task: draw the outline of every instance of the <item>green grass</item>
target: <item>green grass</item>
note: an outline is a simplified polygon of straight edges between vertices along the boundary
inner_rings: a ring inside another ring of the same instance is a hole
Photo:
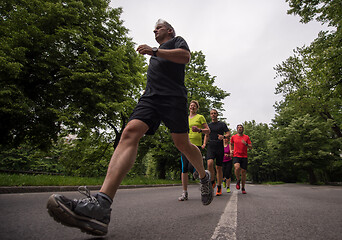
[[[284,182],[279,181],[277,182],[264,182],[261,184],[271,185],[275,185],[284,184]]]
[[[60,176],[52,175],[38,175],[16,174],[6,174],[0,173],[0,186],[68,186],[91,185],[102,185],[104,177],[95,177],[91,178],[85,177]],[[120,185],[137,185],[160,184],[177,184],[182,182],[179,180],[166,180],[139,176],[132,178],[126,177]]]

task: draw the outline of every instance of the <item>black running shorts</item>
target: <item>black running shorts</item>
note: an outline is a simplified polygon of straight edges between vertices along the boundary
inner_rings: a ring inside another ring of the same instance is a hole
[[[209,143],[206,156],[206,160],[213,159],[213,160],[216,159],[216,166],[222,166],[224,154],[224,149],[223,144],[217,145],[212,145]]]
[[[233,157],[233,163],[236,164],[234,163],[239,163],[241,168],[245,170],[247,170],[248,160],[248,158]]]
[[[142,96],[139,101],[129,119],[129,121],[135,119],[141,120],[149,126],[149,130],[145,133],[148,135],[153,135],[160,125],[161,121],[169,128],[171,133],[188,133],[189,129],[188,118],[187,99],[182,97],[164,96],[155,95],[150,97]]]

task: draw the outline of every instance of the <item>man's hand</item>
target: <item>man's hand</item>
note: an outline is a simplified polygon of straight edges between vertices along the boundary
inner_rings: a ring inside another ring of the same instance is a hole
[[[138,53],[143,55],[147,54],[152,56],[153,54],[152,47],[149,46],[145,44],[143,45],[139,45],[136,51],[140,52]]]
[[[247,146],[248,145],[242,138],[241,142],[245,145]]]
[[[219,140],[223,140],[224,138],[224,136],[219,134],[218,133],[218,138]]]
[[[192,126],[192,131],[195,132],[200,132],[200,129],[196,126]]]

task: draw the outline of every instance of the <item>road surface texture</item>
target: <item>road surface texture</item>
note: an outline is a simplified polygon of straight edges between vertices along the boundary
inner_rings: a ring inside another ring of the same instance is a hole
[[[199,185],[189,185],[189,200],[181,203],[177,200],[182,191],[181,186],[169,187],[126,189],[119,189],[113,203],[111,221],[108,234],[104,237],[96,237],[86,234],[75,228],[69,228],[55,222],[48,214],[46,210],[46,203],[48,198],[52,193],[46,192],[42,193],[0,194],[0,239],[45,239],[51,240],[58,239],[147,239],[151,240],[156,239],[170,240],[181,239],[227,239],[232,240],[263,239],[303,239],[308,240],[323,239],[328,240],[333,239],[342,240],[342,187],[334,186],[314,186],[298,184],[268,185],[258,185],[248,184],[246,196],[232,187],[233,192],[229,194],[224,191],[222,196],[216,197],[209,206],[202,206],[200,199]],[[77,192],[64,192],[63,194],[70,198],[78,198],[82,195]]]

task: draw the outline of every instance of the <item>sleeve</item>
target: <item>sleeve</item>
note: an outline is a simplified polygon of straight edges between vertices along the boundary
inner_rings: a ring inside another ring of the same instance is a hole
[[[247,144],[251,144],[251,141],[248,135],[247,137],[247,141],[246,142]]]
[[[181,48],[186,50],[190,52],[190,51],[189,47],[187,43],[182,37],[178,36],[177,38],[176,36],[175,43],[175,48]]]
[[[200,119],[199,119],[201,126],[206,123],[206,121],[203,115],[200,115]]]
[[[223,132],[228,132],[229,130],[226,124],[224,124],[225,126],[225,131]]]
[[[234,136],[232,136],[230,140],[231,143],[234,144]]]

